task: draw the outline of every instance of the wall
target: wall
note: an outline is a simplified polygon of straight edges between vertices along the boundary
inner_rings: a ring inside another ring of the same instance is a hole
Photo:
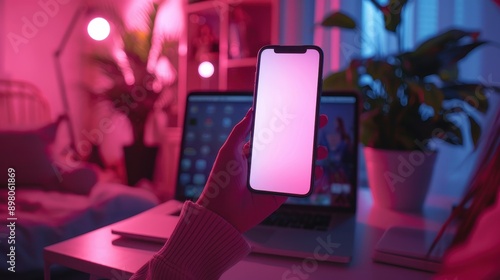
[[[5,0],[0,0],[0,38],[2,38],[2,40],[0,40],[0,78],[6,78],[5,68],[4,55],[4,47],[3,38],[6,38],[5,27]]]
[[[2,38],[0,42],[0,78],[29,81],[37,86],[50,104],[52,119],[66,112],[63,105],[54,62],[54,53],[58,48],[62,39],[77,11],[84,7],[89,7],[93,10],[98,11],[106,5],[114,5],[120,13],[127,13],[133,6],[138,9],[148,0],[128,0],[124,1],[106,0],[0,0],[0,33]],[[95,129],[103,118],[103,114],[91,110],[95,110],[109,112],[109,110],[92,107],[88,100],[88,96],[82,89],[83,84],[89,85],[94,73],[86,70],[83,59],[85,54],[89,54],[97,48],[108,49],[113,42],[112,37],[100,42],[92,41],[86,33],[86,28],[90,15],[81,14],[77,19],[66,46],[60,58],[69,102],[70,116],[73,123],[77,149],[84,154],[89,152],[90,144],[89,140],[96,138]],[[59,130],[60,134],[58,145],[62,148],[67,146],[69,142],[69,135],[66,125]]]
[[[481,19],[482,19],[481,34],[482,38],[491,42],[491,44],[484,46],[483,50],[482,63],[480,67],[480,77],[477,79],[484,79],[486,82],[500,86],[500,70],[498,66],[500,63],[500,33],[498,29],[500,25],[500,4],[495,4],[493,0],[485,1],[482,6]]]
[[[53,119],[64,112],[57,80],[53,55],[59,44],[75,12],[81,5],[84,0],[1,0],[0,9],[2,38],[0,42],[0,78],[23,80],[33,83],[38,87],[49,102]],[[83,34],[78,34],[78,29],[83,28],[82,23],[78,23],[61,57],[61,62],[68,94],[70,109],[70,115],[75,125],[75,131],[80,131],[82,127],[85,108],[85,99],[80,89],[81,63],[81,50]]]

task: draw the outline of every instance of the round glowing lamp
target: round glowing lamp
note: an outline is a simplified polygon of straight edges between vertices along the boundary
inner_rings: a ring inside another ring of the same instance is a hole
[[[101,17],[99,17],[92,19],[89,23],[87,29],[89,36],[93,39],[97,41],[100,41],[105,39],[109,36],[110,32],[110,25],[107,20]]]
[[[198,71],[199,75],[204,78],[208,78],[212,76],[214,73],[214,66],[211,62],[207,61],[206,61],[199,63]]]

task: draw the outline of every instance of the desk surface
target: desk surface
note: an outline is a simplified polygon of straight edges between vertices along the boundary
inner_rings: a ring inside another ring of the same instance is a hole
[[[399,213],[375,207],[368,189],[362,189],[359,193],[354,255],[351,263],[347,265],[327,263],[318,263],[312,260],[270,256],[258,254],[251,254],[224,274],[221,279],[357,279],[431,279],[433,274],[372,262],[373,250],[387,227],[398,226],[437,230],[448,215],[452,200],[440,197],[428,198],[424,212],[420,214]],[[126,279],[150,259],[154,253],[161,248],[161,244],[142,242],[119,237],[111,233],[111,225],[80,236],[46,247],[44,251],[44,257],[46,264],[46,278],[47,280],[50,265],[57,264],[86,272],[97,276],[122,280]]]

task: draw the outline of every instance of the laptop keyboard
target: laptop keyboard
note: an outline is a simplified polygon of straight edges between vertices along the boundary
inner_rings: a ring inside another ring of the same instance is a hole
[[[324,231],[327,230],[330,222],[331,216],[327,214],[315,213],[309,213],[290,211],[279,211],[272,214],[261,223],[264,225],[284,227],[305,229],[318,230]]]

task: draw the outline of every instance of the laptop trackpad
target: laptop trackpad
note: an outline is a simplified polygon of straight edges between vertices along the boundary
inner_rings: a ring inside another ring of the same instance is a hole
[[[250,242],[254,242],[262,244],[266,244],[269,240],[274,234],[276,230],[269,228],[256,228],[251,230],[246,233],[245,234],[246,239]]]

